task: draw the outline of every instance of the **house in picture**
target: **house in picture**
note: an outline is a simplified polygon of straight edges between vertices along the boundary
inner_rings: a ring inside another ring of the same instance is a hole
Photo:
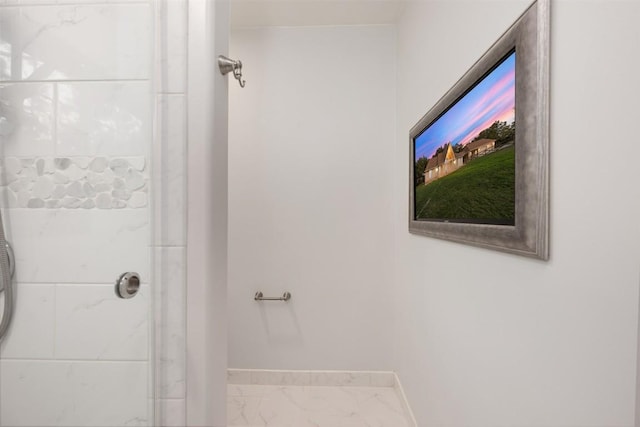
[[[443,150],[433,155],[428,161],[424,174],[425,180],[425,185],[456,170],[463,165],[463,152],[455,153],[450,143],[447,143]]]
[[[461,167],[469,161],[477,157],[493,152],[495,149],[495,144],[496,140],[490,139],[481,139],[467,144],[462,151],[456,153],[450,143],[446,143],[443,150],[435,154],[428,160],[424,175],[424,183],[427,184],[437,179],[447,175]]]
[[[474,141],[470,142],[466,145],[464,150],[465,154],[465,163],[469,160],[483,155],[492,152],[495,148],[495,144],[496,140],[490,139],[481,139]]]

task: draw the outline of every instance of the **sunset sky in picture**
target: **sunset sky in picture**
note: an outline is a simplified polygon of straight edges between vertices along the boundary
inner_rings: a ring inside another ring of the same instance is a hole
[[[496,121],[511,123],[515,120],[515,62],[516,56],[515,52],[510,55],[497,67],[424,132],[415,139],[415,159],[422,157],[430,158],[438,148],[449,142],[453,144],[461,143],[465,145],[478,135],[483,130],[489,127]]]

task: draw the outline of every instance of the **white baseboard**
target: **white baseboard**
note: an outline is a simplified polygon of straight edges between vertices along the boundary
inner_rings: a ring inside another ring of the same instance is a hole
[[[394,388],[402,405],[408,420],[410,421],[412,427],[417,427],[417,423],[415,417],[409,404],[403,388],[399,378],[394,371]]]
[[[242,369],[228,369],[228,384],[232,384],[277,385],[344,386],[393,387],[395,383],[394,372],[362,371],[314,371],[292,370],[264,370]]]

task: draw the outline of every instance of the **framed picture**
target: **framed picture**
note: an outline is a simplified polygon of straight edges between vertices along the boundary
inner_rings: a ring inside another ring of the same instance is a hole
[[[465,74],[410,131],[410,183],[409,232],[542,259],[548,259],[548,215],[549,31],[549,0],[537,0]]]

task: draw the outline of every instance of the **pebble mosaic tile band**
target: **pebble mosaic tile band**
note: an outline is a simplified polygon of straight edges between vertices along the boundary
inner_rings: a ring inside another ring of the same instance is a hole
[[[11,157],[0,160],[0,204],[4,207],[14,208],[53,209],[63,208],[72,209],[135,209],[148,207],[148,174],[145,157],[110,158],[106,157],[80,157],[48,158],[44,157],[22,158]]]

